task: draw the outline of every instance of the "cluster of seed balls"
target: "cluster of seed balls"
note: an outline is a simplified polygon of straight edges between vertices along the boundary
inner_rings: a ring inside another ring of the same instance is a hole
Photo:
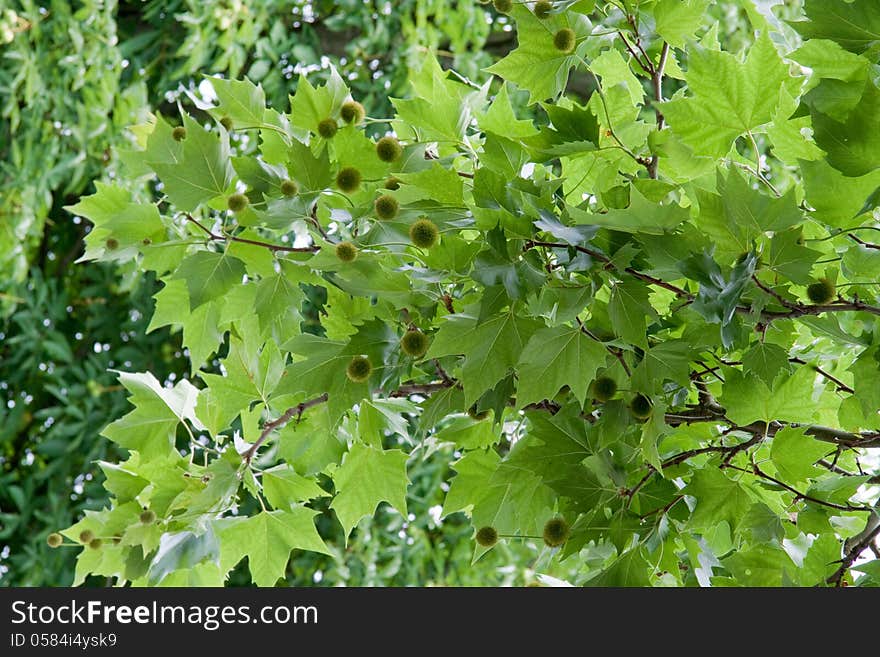
[[[555,548],[564,544],[568,538],[570,533],[570,528],[566,520],[561,517],[556,517],[547,521],[544,526],[542,534],[543,541],[548,547]],[[491,526],[483,526],[477,531],[475,539],[480,546],[487,548],[494,546],[498,541],[499,535],[496,529]]]
[[[102,538],[96,536],[92,530],[87,529],[80,532],[78,538],[80,544],[85,545],[92,549],[96,550],[101,548],[103,544]],[[62,535],[56,531],[48,535],[46,540],[49,547],[53,548],[57,548],[62,546],[64,539]],[[156,522],[157,517],[154,511],[146,509],[139,516],[141,523],[148,525]],[[114,537],[114,542],[118,542],[119,537]]]
[[[400,348],[407,355],[414,358],[421,358],[427,352],[429,345],[429,337],[419,330],[414,328],[406,331],[400,342]],[[373,364],[367,356],[357,355],[350,360],[346,370],[346,375],[351,382],[362,383],[367,381],[373,372]]]
[[[560,29],[553,34],[553,43],[557,50],[567,54],[574,51],[576,44],[576,34],[571,28],[565,27]],[[554,3],[549,0],[540,0],[533,6],[533,11],[535,16],[540,19],[547,19],[552,14],[554,7]],[[499,13],[508,14],[512,9],[514,4],[513,0],[493,0],[493,6]]]

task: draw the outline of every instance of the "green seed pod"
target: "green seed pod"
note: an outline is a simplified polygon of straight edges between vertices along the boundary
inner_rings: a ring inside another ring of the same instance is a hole
[[[398,178],[392,176],[387,179],[384,184],[384,188],[388,190],[395,191],[399,189],[402,181]]]
[[[393,219],[399,214],[399,202],[392,196],[386,194],[377,198],[374,204],[375,213],[380,219],[387,220]]]
[[[232,119],[228,116],[224,116],[218,121],[227,131],[231,131],[233,128],[233,123]]]
[[[105,244],[106,250],[115,250],[119,247],[119,243],[116,239],[111,237],[106,240]]]
[[[836,292],[836,288],[833,282],[826,278],[824,278],[810,284],[807,288],[807,295],[811,302],[819,305],[828,303],[833,299]]]
[[[390,136],[386,136],[379,139],[376,144],[376,150],[378,158],[385,162],[392,162],[401,157],[403,150],[399,142],[395,137]]]
[[[94,533],[90,530],[83,530],[79,535],[79,539],[81,543],[87,544],[91,542],[95,538]]]
[[[296,196],[299,190],[298,184],[294,181],[289,179],[284,179],[280,184],[280,190],[282,194],[286,197],[290,198]]]
[[[535,15],[536,16],[541,19],[544,19],[548,17],[553,8],[553,3],[548,0],[540,0],[535,3],[533,10]]]
[[[543,533],[543,539],[545,544],[549,547],[559,547],[566,541],[569,535],[569,525],[562,517],[557,517],[547,521],[544,526]]]
[[[144,510],[140,515],[140,519],[141,523],[148,525],[154,523],[157,518],[156,514],[151,510]]]
[[[420,358],[427,352],[429,344],[429,339],[425,334],[418,330],[413,329],[406,332],[400,342],[402,351],[409,356],[416,358]]]
[[[348,124],[359,124],[365,119],[365,110],[362,104],[353,100],[349,100],[344,103],[341,108],[340,115],[344,122]]]
[[[336,183],[340,190],[347,193],[351,193],[355,191],[359,188],[362,179],[360,171],[353,167],[344,167],[338,173],[336,179]]]
[[[63,539],[62,535],[56,532],[53,532],[48,535],[46,540],[49,547],[54,548],[58,548],[63,543]]]
[[[227,202],[227,207],[232,211],[237,213],[242,211],[249,205],[249,200],[247,196],[243,194],[236,193],[228,197]]]
[[[493,4],[496,10],[500,13],[507,13],[511,11],[513,4],[513,0],[493,0]]]
[[[333,138],[338,130],[337,122],[331,118],[327,118],[320,121],[318,125],[318,134],[325,139],[329,139]]]
[[[640,420],[645,420],[651,416],[653,409],[653,401],[648,397],[639,393],[633,397],[629,405],[630,411],[634,417]]]
[[[187,131],[185,127],[181,126],[178,126],[173,129],[172,134],[173,139],[179,142],[184,140],[187,135]]]
[[[335,251],[336,255],[339,260],[346,263],[354,261],[358,254],[358,250],[356,246],[349,241],[344,241],[336,244]]]
[[[426,249],[433,247],[439,238],[439,232],[438,228],[434,222],[424,217],[422,217],[411,225],[409,231],[410,239],[415,246]]]
[[[361,356],[354,356],[347,367],[346,374],[351,381],[357,383],[361,383],[368,380],[372,372],[372,364],[368,358]]]
[[[476,541],[480,546],[488,548],[494,546],[498,540],[498,532],[493,526],[484,526],[479,529],[476,534]]]
[[[598,401],[602,402],[606,402],[613,398],[617,391],[617,384],[615,380],[607,376],[603,376],[594,380],[591,387],[593,398]]]
[[[564,53],[569,53],[574,50],[576,42],[576,36],[574,31],[570,28],[562,28],[555,33],[553,39],[554,46],[560,51]]]

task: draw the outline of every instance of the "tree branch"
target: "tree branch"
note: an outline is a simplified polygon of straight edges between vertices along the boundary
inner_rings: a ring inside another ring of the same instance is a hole
[[[325,393],[317,397],[297,405],[288,409],[276,420],[265,423],[259,437],[243,455],[243,460],[249,464],[253,458],[257,450],[273,430],[288,423],[295,416],[299,419],[304,411],[315,406],[322,404],[328,400],[329,394]]]
[[[320,246],[314,245],[303,247],[290,247],[279,245],[228,235],[219,235],[214,233],[209,229],[189,214],[185,217],[204,232],[211,241],[230,241],[262,247],[274,252],[316,252],[320,250]]]
[[[827,578],[826,583],[838,587],[842,585],[844,575],[863,551],[871,546],[876,537],[880,534],[880,518],[875,511],[872,516],[867,519],[865,530],[845,544],[846,553],[841,562],[841,566],[833,574]]]

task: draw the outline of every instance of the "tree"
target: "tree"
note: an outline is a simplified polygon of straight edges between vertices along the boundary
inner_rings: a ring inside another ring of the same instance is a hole
[[[131,454],[106,481],[114,504],[61,532],[75,543],[85,531],[103,540],[99,549],[82,549],[77,570],[141,584],[218,584],[246,556],[254,583],[272,586],[282,575],[292,550],[327,551],[313,521],[321,508],[333,513],[347,536],[383,502],[406,514],[407,467],[441,444],[453,443],[460,452],[442,512],[467,512],[475,532],[475,559],[500,542],[544,539],[549,556],[578,564],[577,582],[592,585],[876,585],[878,561],[868,561],[880,529],[877,511],[878,375],[880,246],[870,241],[879,177],[876,142],[879,92],[868,72],[878,53],[871,31],[843,26],[880,24],[880,11],[870,1],[805,2],[804,15],[789,23],[748,7],[751,35],[737,47],[703,25],[708,0],[607,3],[585,0],[542,6],[539,18],[526,3],[512,4],[518,47],[488,69],[502,81],[480,85],[441,67],[431,54],[411,74],[411,97],[394,99],[388,134],[378,141],[339,117],[351,94],[339,74],[317,87],[302,76],[288,108],[267,108],[262,88],[248,81],[211,78],[218,101],[207,116],[152,117],[126,157],[129,177],[158,178],[156,202],[138,203],[122,186],[106,185],[68,209],[93,222],[84,259],[136,262],[163,282],[151,326],[181,325],[193,376],[166,388],[148,373],[119,373],[134,408],[103,432]],[[314,288],[325,294],[318,334],[301,331],[301,307]],[[572,71],[588,75],[593,89],[584,105],[564,94]],[[536,122],[517,117],[522,102],[534,109]],[[259,503],[253,514],[238,512],[251,497]]]

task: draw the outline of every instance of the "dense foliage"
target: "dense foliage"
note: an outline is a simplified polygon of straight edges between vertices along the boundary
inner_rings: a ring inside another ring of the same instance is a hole
[[[388,106],[387,91],[405,88],[408,62],[426,48],[441,47],[458,65],[475,71],[491,62],[491,55],[479,50],[491,28],[481,7],[448,8],[446,3],[418,0],[397,3],[399,12],[378,11],[385,3],[229,2],[224,1],[64,2],[6,2],[0,16],[0,345],[0,585],[59,585],[74,581],[75,550],[50,550],[45,540],[49,532],[76,521],[85,509],[101,509],[107,499],[101,462],[119,461],[119,448],[99,436],[100,430],[125,411],[125,395],[113,369],[149,370],[165,383],[186,372],[179,335],[162,328],[145,335],[157,287],[154,277],[141,277],[133,263],[72,263],[81,254],[88,221],[74,221],[61,207],[94,190],[93,180],[116,180],[141,195],[142,182],[118,180],[116,148],[128,142],[123,128],[146,119],[149,105],[174,110],[178,101],[192,108],[187,91],[198,93],[203,74],[246,75],[261,82],[273,102],[283,102],[301,70],[320,80],[333,62],[372,113]],[[376,518],[382,524],[369,543],[356,542],[333,557],[302,553],[290,564],[290,582],[414,583],[435,581],[459,583],[523,581],[533,551],[526,549],[497,562],[521,562],[522,568],[495,571],[493,565],[480,575],[458,565],[469,544],[462,523],[436,524],[426,510],[443,502],[440,491],[423,497],[414,487],[410,503],[419,518],[402,520],[418,530],[413,541],[399,537],[401,518]],[[441,453],[414,472],[414,480],[445,476],[451,454]],[[306,307],[304,328],[317,322],[315,307]],[[448,545],[443,556],[429,547],[438,540]],[[231,581],[248,582],[246,569]],[[502,48],[511,35],[497,32]],[[464,62],[454,53],[471,50]]]
[[[162,280],[150,326],[180,329],[191,367],[187,377],[165,387],[150,372],[119,372],[133,408],[102,432],[128,456],[105,471],[113,504],[62,530],[65,544],[80,545],[76,581],[93,574],[135,584],[221,584],[245,562],[253,583],[272,586],[288,572],[291,553],[336,554],[376,529],[369,517],[408,518],[412,489],[437,496],[447,472],[425,480],[415,475],[442,452],[457,454],[441,515],[470,519],[475,560],[492,550],[541,546],[540,572],[563,567],[570,583],[596,585],[877,585],[878,514],[880,247],[876,240],[878,90],[872,74],[880,55],[880,10],[872,0],[806,0],[802,8],[693,0],[579,2],[493,3],[516,23],[517,47],[490,67],[485,83],[442,68],[429,52],[410,71],[411,92],[393,99],[390,119],[352,110],[352,91],[334,68],[320,85],[302,76],[288,104],[267,103],[264,89],[250,81],[213,78],[197,109],[163,110],[132,131],[132,145],[120,153],[122,179],[152,181],[156,198],[145,201],[126,184],[103,184],[68,210],[93,222],[84,258],[133,266]],[[589,80],[582,102],[564,92],[578,74]],[[303,313],[317,304],[319,323],[304,327]],[[736,32],[719,28],[718,19],[749,26]]]

